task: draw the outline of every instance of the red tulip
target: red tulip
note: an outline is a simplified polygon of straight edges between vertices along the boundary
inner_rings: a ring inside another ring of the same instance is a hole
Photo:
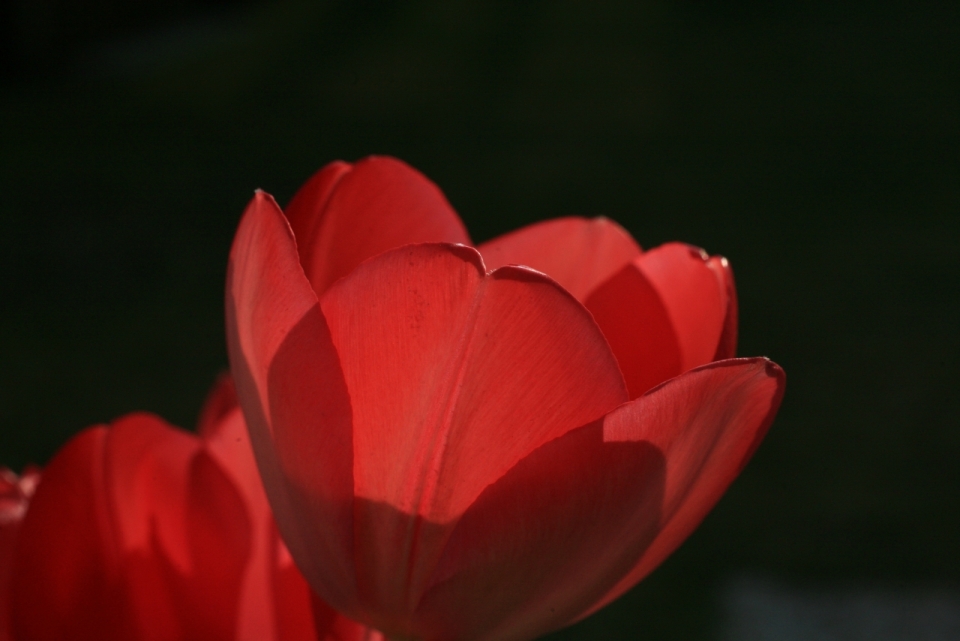
[[[245,426],[229,381],[223,381],[211,397],[202,415],[200,437],[174,428],[152,414],[131,414],[107,426],[90,427],[71,440],[50,462],[30,504],[14,546],[0,548],[0,553],[12,552],[12,564],[0,558],[0,572],[11,570],[9,590],[2,603],[11,605],[11,640],[163,640],[310,641],[366,639],[367,630],[318,603],[318,624],[315,632],[310,592],[278,536],[254,464]]]
[[[733,359],[737,311],[728,264],[683,245],[667,245],[644,254],[623,230],[607,220],[563,219],[532,226],[473,249],[460,220],[437,188],[419,173],[393,158],[372,158],[350,165],[335,162],[318,173],[296,195],[284,214],[269,195],[258,192],[244,214],[232,248],[227,284],[227,322],[231,364],[261,475],[283,537],[308,582],[330,605],[396,639],[527,639],[571,623],[612,601],[650,572],[690,534],[744,466],[772,422],[783,392],[784,372],[767,359]]]

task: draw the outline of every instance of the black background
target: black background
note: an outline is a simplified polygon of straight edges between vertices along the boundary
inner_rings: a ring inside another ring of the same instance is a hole
[[[569,214],[608,215],[626,226],[645,248],[680,239],[731,258],[741,303],[740,355],[767,355],[785,367],[789,383],[781,413],[756,457],[697,533],[655,574],[619,602],[555,638],[711,639],[718,621],[717,592],[728,577],[748,573],[800,585],[956,586],[960,576],[960,423],[958,419],[960,143],[960,4],[953,2],[506,2],[353,2],[141,3],[20,0],[5,7],[0,134],[0,460],[15,468],[45,460],[77,430],[141,408],[191,428],[207,388],[226,365],[221,301],[227,250],[244,205],[258,186],[285,202],[310,174],[331,159],[387,153],[405,159],[439,183],[478,242],[535,220]]]

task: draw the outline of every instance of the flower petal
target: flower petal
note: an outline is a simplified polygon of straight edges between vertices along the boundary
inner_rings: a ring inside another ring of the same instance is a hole
[[[575,217],[566,217],[533,224],[484,243],[478,247],[489,271],[507,265],[525,265],[549,275],[581,302],[599,285],[640,254],[640,248],[629,234],[615,222],[603,217],[591,219]]]
[[[315,623],[318,641],[387,641],[383,635],[351,620],[333,609],[314,595],[312,600]]]
[[[479,253],[469,247],[425,244],[396,249],[364,264],[329,290],[321,302],[340,358],[353,406],[354,470],[356,496],[362,499],[356,515],[357,573],[366,600],[398,616],[412,608],[442,541],[429,540],[418,531],[420,519],[451,525],[490,483],[538,446],[602,415],[626,399],[626,389],[612,353],[588,312],[553,281],[527,268],[508,267],[486,275]],[[390,633],[381,620],[371,624]]]
[[[137,551],[143,553],[152,548],[156,536],[164,546],[168,555],[185,570],[191,562],[185,555],[186,549],[184,515],[178,509],[186,493],[187,470],[191,460],[200,450],[200,442],[195,436],[174,428],[158,417],[147,413],[135,413],[122,417],[112,424],[104,444],[103,471],[112,524],[117,537],[111,542],[122,555]],[[168,512],[165,518],[155,523],[154,518],[158,512]]]
[[[352,527],[353,463],[350,404],[337,356],[315,294],[302,270],[292,232],[275,202],[266,194],[258,193],[244,214],[232,248],[226,290],[227,331],[231,366],[263,484],[283,537],[312,587],[337,608],[347,611],[357,608],[352,557]]]
[[[600,327],[618,361],[632,398],[636,398],[652,387],[683,372],[682,359],[679,343],[667,310],[659,294],[634,261],[628,264],[592,292],[585,303]]]
[[[166,564],[166,577],[173,603],[182,626],[182,638],[232,640],[237,638],[237,630],[240,619],[240,597],[242,582],[252,550],[251,524],[241,496],[227,476],[205,450],[201,449],[191,459],[187,471],[177,474],[185,479],[185,496],[176,496],[171,506],[158,503],[152,520],[157,523],[182,519],[180,535],[186,544],[185,555],[190,564],[185,571],[172,563]],[[150,599],[141,603],[141,620],[146,620],[154,605]],[[157,557],[162,561],[169,559],[160,551],[161,542],[156,540]],[[263,618],[270,613],[263,607],[256,610]],[[250,624],[249,616],[244,618],[244,623]]]
[[[681,357],[681,372],[712,361],[718,352],[723,353],[719,348],[727,317],[729,295],[728,290],[732,288],[732,275],[729,282],[710,265],[710,258],[703,250],[680,243],[669,243],[646,252],[636,259],[635,264],[657,291],[668,313],[679,345]]]
[[[414,168],[394,158],[373,156],[359,161],[352,166],[341,162],[332,163],[316,174],[296,194],[285,212],[295,235],[304,271],[319,296],[334,282],[347,274],[363,261],[387,250],[407,244],[425,242],[445,242],[469,244],[470,239],[460,219],[438,187]]]
[[[274,635],[266,638],[278,641],[324,641],[322,635],[318,635],[315,629],[315,621],[311,606],[311,599],[315,598],[322,603],[312,592],[294,562],[280,536],[275,524],[271,520],[270,527],[270,538],[273,544],[273,553],[270,558],[271,576],[270,584],[272,604],[276,615],[276,629]]]
[[[446,638],[529,639],[569,623],[598,599],[621,577],[624,566],[632,565],[657,534],[664,483],[664,457],[654,446],[644,442],[605,442],[603,420],[598,420],[541,446],[486,489],[463,516],[446,545],[433,581],[416,614],[423,638],[436,638],[441,631]]]
[[[186,638],[235,639],[241,614],[239,600],[243,577],[252,556],[252,521],[244,497],[222,467],[211,457],[197,437],[166,424],[162,419],[148,414],[130,414],[113,423],[106,442],[105,459],[107,483],[118,534],[127,565],[128,593],[142,639],[164,637],[158,631],[175,622],[179,635]]]
[[[738,302],[732,268],[726,258],[721,256],[714,256],[707,261],[707,265],[717,275],[723,289],[726,293],[726,309],[723,328],[713,360],[722,360],[735,357],[738,337]]]
[[[232,484],[241,492],[251,524],[252,549],[249,563],[241,583],[238,630],[243,634],[235,641],[273,641],[278,638],[275,619],[273,591],[275,550],[277,543],[276,528],[257,469],[246,426],[239,407],[235,406],[203,432],[207,451],[229,478]],[[221,379],[209,397],[207,407],[232,386]],[[287,639],[301,639],[291,633]]]
[[[229,373],[222,373],[218,377],[203,404],[197,422],[197,433],[204,437],[210,436],[222,426],[224,418],[234,410],[240,407],[234,383]]]
[[[666,478],[660,532],[629,573],[582,616],[587,616],[616,598],[647,575],[685,540],[717,502],[746,464],[765,435],[779,407],[784,392],[785,374],[775,363],[763,358],[749,358],[714,362],[685,373],[612,412],[604,421],[605,440],[609,442],[648,442],[663,452],[666,458]]]
[[[123,634],[132,632],[132,622],[125,616],[124,597],[120,582],[120,560],[116,547],[102,544],[104,533],[112,532],[104,485],[103,464],[104,444],[107,432],[103,426],[85,430],[68,442],[48,464],[21,526],[11,580],[11,621],[14,638],[54,641],[65,639],[88,640],[133,638]]]

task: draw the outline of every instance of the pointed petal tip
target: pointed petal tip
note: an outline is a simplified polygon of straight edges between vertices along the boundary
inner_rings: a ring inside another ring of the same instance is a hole
[[[786,376],[785,372],[778,364],[767,357],[760,357],[758,358],[765,362],[767,374],[780,380],[781,384],[785,383]]]
[[[540,281],[555,283],[555,281],[546,274],[529,266],[521,265],[507,265],[495,269],[488,273],[492,278],[499,279],[509,279],[527,282],[542,282]]]
[[[255,204],[260,205],[267,204],[271,204],[279,208],[274,197],[268,192],[260,188],[254,189],[254,193],[250,204]]]

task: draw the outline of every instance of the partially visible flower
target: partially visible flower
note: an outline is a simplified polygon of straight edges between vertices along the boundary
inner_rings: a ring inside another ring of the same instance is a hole
[[[737,307],[729,264],[686,245],[670,244],[644,253],[621,227],[605,219],[567,218],[531,226],[475,248],[442,192],[420,173],[394,158],[368,158],[353,165],[333,163],[314,175],[283,212],[270,196],[258,191],[243,216],[232,247],[225,294],[231,366],[268,497],[292,555],[315,591],[342,612],[398,638],[442,641],[525,640],[579,620],[618,597],[652,571],[694,530],[751,457],[777,413],[786,380],[779,366],[763,358],[735,359]]]
[[[10,641],[10,603],[9,594],[10,572],[15,546],[21,523],[40,477],[40,468],[28,467],[20,477],[7,468],[0,466],[0,641]]]
[[[93,641],[362,641],[370,632],[317,602],[317,623],[311,611],[311,593],[280,540],[255,467],[245,427],[229,379],[219,382],[202,412],[198,436],[174,428],[156,416],[142,413],[128,415],[108,426],[89,427],[66,444],[47,466],[22,523],[13,551],[8,600],[10,604],[12,641]]]

